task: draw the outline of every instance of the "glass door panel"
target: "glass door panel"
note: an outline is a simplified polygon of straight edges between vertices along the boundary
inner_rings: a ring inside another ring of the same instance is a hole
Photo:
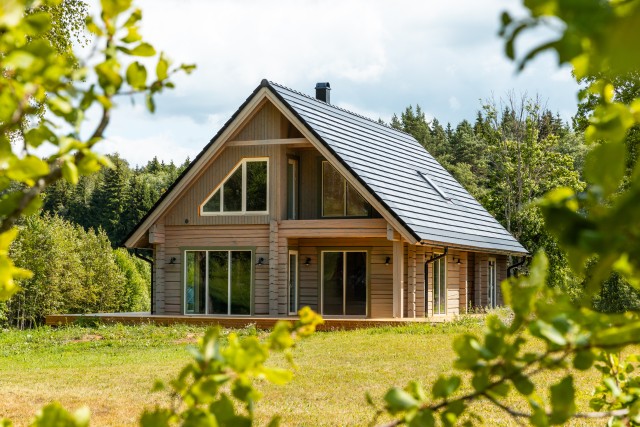
[[[344,278],[344,252],[323,252],[323,270],[322,274],[323,284],[323,314],[328,315],[343,315],[343,310],[344,297],[343,292],[344,288],[343,284]]]
[[[186,258],[185,297],[185,304],[186,308],[185,312],[189,314],[204,314],[206,307],[205,284],[206,286],[206,251],[187,251],[185,254]]]
[[[346,252],[346,270],[345,293],[345,315],[366,315],[367,293],[367,270],[366,266],[367,256],[366,252]]]
[[[250,314],[251,292],[251,283],[252,259],[250,251],[230,251],[231,258],[230,290],[230,314],[242,315],[246,315]]]
[[[228,288],[229,272],[228,268],[229,262],[227,251],[211,251],[208,253],[209,265],[209,314],[228,314]]]

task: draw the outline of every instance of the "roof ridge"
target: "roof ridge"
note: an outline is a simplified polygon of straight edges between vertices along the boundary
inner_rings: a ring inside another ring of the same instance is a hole
[[[304,93],[273,81],[267,80],[269,84],[274,85],[310,99],[315,101],[326,105],[333,108],[347,113],[361,118],[394,131],[405,134],[406,135],[417,141],[414,136],[403,130],[394,128],[389,125],[385,123],[381,123],[378,121],[373,119],[330,103],[323,101]]]

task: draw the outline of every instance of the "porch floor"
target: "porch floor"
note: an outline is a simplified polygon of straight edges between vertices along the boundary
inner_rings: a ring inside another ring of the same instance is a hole
[[[296,316],[253,316],[167,315],[150,314],[149,312],[135,312],[133,313],[103,313],[81,314],[66,314],[48,315],[45,319],[46,325],[56,326],[72,324],[81,319],[95,319],[105,323],[120,323],[129,325],[151,323],[161,325],[181,324],[200,325],[218,325],[231,328],[240,328],[253,324],[259,329],[271,329],[278,320],[295,320]],[[440,323],[453,320],[453,316],[429,318],[378,318],[374,319],[364,318],[337,318],[325,317],[325,323],[317,330],[356,329],[386,326],[398,326],[413,323]]]

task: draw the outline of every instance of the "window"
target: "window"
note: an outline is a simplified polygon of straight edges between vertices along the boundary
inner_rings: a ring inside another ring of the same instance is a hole
[[[367,251],[322,251],[322,315],[356,315],[365,316],[367,312]]]
[[[298,159],[289,158],[287,166],[287,219],[298,219]]]
[[[435,315],[446,314],[446,301],[447,297],[446,280],[446,270],[447,266],[446,261],[446,256],[436,260],[433,264],[433,314]]]
[[[488,292],[487,299],[489,308],[495,308],[497,305],[497,288],[496,265],[496,261],[494,258],[490,258],[488,262]]]
[[[322,217],[347,217],[351,216],[362,217],[366,217],[371,215],[371,206],[345,178],[327,161],[322,161]]]
[[[200,250],[196,251],[185,251],[185,314],[224,314],[247,315],[251,314],[252,253],[246,250]]]
[[[268,213],[268,159],[243,159],[232,171],[223,182],[201,206],[201,213],[205,215],[255,213]]]
[[[289,308],[288,310],[290,315],[297,313],[298,309],[298,251],[290,250],[289,253],[288,277],[289,293],[289,303],[288,301]]]

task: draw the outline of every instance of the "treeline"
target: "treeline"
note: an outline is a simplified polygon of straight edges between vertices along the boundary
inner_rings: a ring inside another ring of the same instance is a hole
[[[19,236],[12,246],[11,255],[17,265],[33,272],[32,278],[20,281],[21,291],[0,307],[0,325],[25,328],[42,324],[46,315],[61,313],[121,312],[150,310],[150,265],[122,248],[116,249],[126,235],[152,206],[188,164],[188,160],[182,165],[166,164],[155,158],[142,167],[132,169],[125,160],[115,154],[109,157],[115,167],[105,168],[96,174],[82,177],[76,187],[65,181],[59,181],[45,191],[42,215],[28,218],[20,224]]]
[[[113,247],[117,247],[126,236],[186,167],[189,163],[189,159],[177,167],[173,162],[166,164],[155,157],[144,166],[133,168],[117,154],[109,155],[114,167],[101,169],[98,173],[88,176],[83,176],[75,187],[65,181],[58,181],[47,189],[44,200],[43,211],[60,217],[81,226],[85,229],[104,230]]]
[[[569,124],[545,107],[539,97],[532,98],[509,93],[502,100],[485,102],[473,123],[463,119],[455,128],[450,125],[442,126],[437,119],[428,120],[420,107],[408,106],[400,116],[394,115],[389,125],[413,135],[484,207],[532,253],[543,248],[550,260],[548,282],[550,286],[561,287],[577,300],[581,299],[587,278],[577,277],[570,271],[568,259],[555,240],[545,229],[543,217],[535,201],[551,189],[564,186],[580,191],[584,189],[583,170],[587,148],[584,141],[585,122],[582,118],[586,111],[583,107]],[[602,292],[592,301],[595,309],[610,312],[640,309],[640,294],[615,273],[603,285]],[[628,137],[635,141],[638,133],[634,130]]]
[[[5,326],[25,328],[42,324],[46,315],[60,313],[131,312],[149,310],[150,298],[150,269],[148,263],[132,256],[124,249],[112,249],[110,241],[104,231],[89,230],[58,217],[47,214],[27,217],[20,226],[20,233],[11,248],[11,256],[17,265],[30,270],[33,274],[32,278],[20,281],[21,291],[6,302],[0,304],[0,322]]]

